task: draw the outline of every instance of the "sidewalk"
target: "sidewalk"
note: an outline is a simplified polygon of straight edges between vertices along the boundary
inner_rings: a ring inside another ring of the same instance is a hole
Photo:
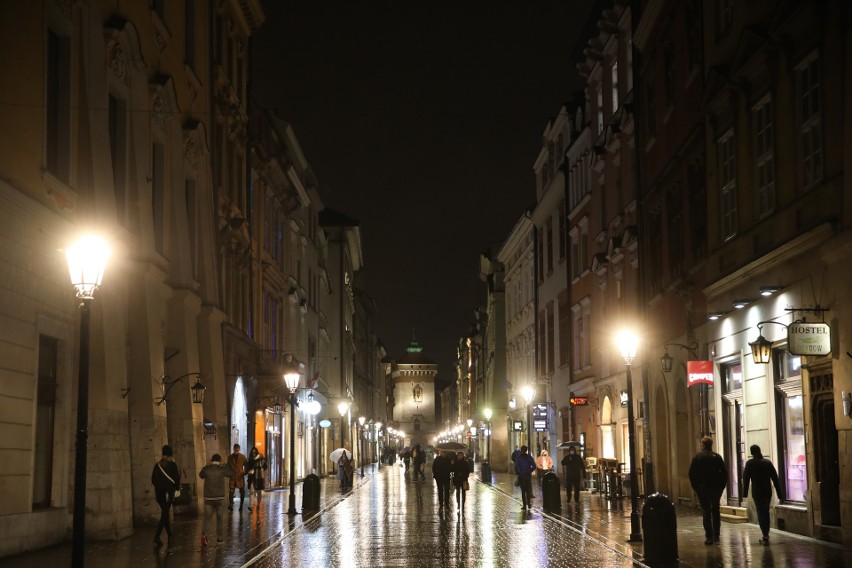
[[[815,566],[852,567],[852,551],[846,551],[838,545],[782,531],[771,530],[771,544],[765,547],[757,542],[761,535],[758,525],[750,523],[734,524],[722,522],[720,544],[705,545],[701,510],[696,507],[676,505],[679,560],[682,566],[709,567],[744,566],[755,564],[763,566],[794,566],[798,568]],[[562,511],[552,515],[590,537],[606,542],[610,546],[640,559],[644,554],[643,543],[629,543],[631,503],[629,497],[611,502],[598,493],[581,492],[581,504],[566,505],[564,487],[561,493]],[[514,486],[514,475],[494,473],[492,486],[496,491],[516,496],[520,506],[520,490]],[[534,482],[534,508],[542,509],[541,491],[538,483]],[[641,525],[641,509],[643,502],[640,498],[638,505]],[[480,479],[478,466],[475,478]]]

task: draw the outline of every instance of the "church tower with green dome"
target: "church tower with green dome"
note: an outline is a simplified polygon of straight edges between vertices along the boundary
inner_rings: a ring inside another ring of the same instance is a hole
[[[435,401],[435,381],[438,365],[423,354],[423,347],[412,336],[412,341],[406,349],[406,353],[397,361],[396,370],[393,375],[395,388],[394,393],[395,404],[393,410],[393,418],[399,429],[405,432],[407,445],[421,444],[428,445],[436,432]]]

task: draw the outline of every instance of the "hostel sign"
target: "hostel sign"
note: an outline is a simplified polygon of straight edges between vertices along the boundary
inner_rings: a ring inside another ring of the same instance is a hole
[[[788,338],[788,349],[791,354],[800,356],[821,355],[831,355],[831,349],[830,326],[825,323],[816,323],[802,322],[800,323],[793,323],[787,326]]]
[[[713,363],[712,361],[687,361],[687,386],[689,387],[703,383],[711,386],[714,384]]]

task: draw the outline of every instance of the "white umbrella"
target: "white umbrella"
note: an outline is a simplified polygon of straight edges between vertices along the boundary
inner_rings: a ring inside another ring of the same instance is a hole
[[[469,448],[465,445],[457,442],[451,441],[437,444],[436,448],[440,450],[449,451],[464,451]]]
[[[352,460],[352,454],[350,451],[343,448],[337,448],[328,456],[331,461],[336,463],[342,456],[345,451],[348,458]]]

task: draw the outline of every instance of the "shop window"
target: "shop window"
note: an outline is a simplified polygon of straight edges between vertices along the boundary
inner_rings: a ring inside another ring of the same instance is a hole
[[[778,434],[779,456],[779,475],[784,486],[787,501],[806,502],[807,476],[803,403],[801,376],[801,357],[790,354],[784,347],[773,350],[773,363],[775,379],[776,403],[776,410],[779,422]]]
[[[742,364],[739,362],[725,364],[720,366],[720,372],[722,376],[722,381],[725,389],[725,393],[731,393],[735,391],[741,391],[743,385]]]

